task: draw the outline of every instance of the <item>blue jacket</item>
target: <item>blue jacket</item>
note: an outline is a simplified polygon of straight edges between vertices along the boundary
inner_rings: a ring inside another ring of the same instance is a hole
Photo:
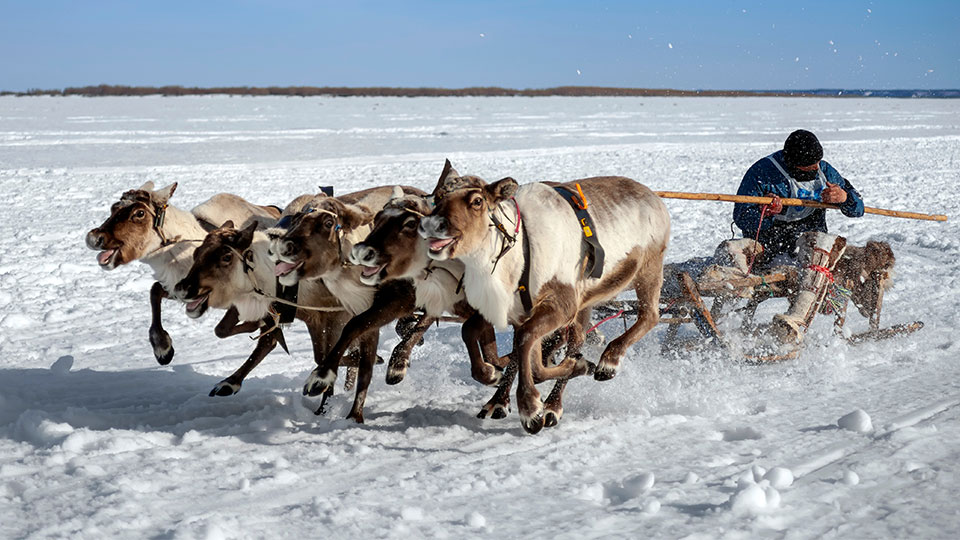
[[[792,197],[788,181],[772,162],[765,157],[751,166],[746,173],[737,191],[737,195],[762,196],[772,193],[784,198]],[[761,231],[767,231],[773,227],[779,227],[782,223],[768,216],[759,224],[762,205],[742,203],[738,203],[734,205],[733,219],[746,238],[755,238],[759,226]],[[847,199],[840,207],[841,212],[848,217],[859,217],[863,215],[864,209],[862,198],[853,186],[844,178],[827,161],[820,161],[820,168],[829,183],[839,185],[847,194]],[[811,230],[827,232],[826,222],[824,209],[816,209],[812,215],[804,219],[802,227],[796,234]],[[786,171],[791,170],[783,161],[783,150],[771,155]],[[819,193],[809,197],[814,200],[819,200]]]

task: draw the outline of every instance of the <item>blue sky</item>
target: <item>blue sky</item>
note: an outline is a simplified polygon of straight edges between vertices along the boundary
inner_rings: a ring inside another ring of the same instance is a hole
[[[309,1],[303,0],[129,1],[0,0],[0,90],[19,90],[100,84],[212,86],[229,85],[395,86],[539,88],[566,85],[699,89],[915,88],[960,88],[960,0],[926,1],[734,1],[692,2],[683,0],[588,2],[551,1]]]

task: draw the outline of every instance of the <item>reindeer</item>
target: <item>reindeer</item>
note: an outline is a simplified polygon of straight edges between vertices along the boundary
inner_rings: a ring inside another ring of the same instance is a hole
[[[458,283],[464,269],[458,261],[432,262],[427,255],[426,244],[417,233],[420,218],[430,211],[427,200],[419,195],[403,195],[393,199],[375,216],[373,228],[363,241],[353,246],[349,261],[360,268],[359,279],[364,285],[379,288],[370,307],[347,323],[339,340],[329,352],[320,368],[319,381],[334,380],[338,359],[353,341],[375,333],[379,328],[395,319],[411,315],[417,307],[425,312],[408,331],[392,353],[386,378],[387,384],[397,384],[404,378],[413,344],[418,342],[428,327],[448,311],[465,320],[462,333],[471,361],[473,377],[482,384],[495,385],[500,381],[500,371],[507,363],[497,355],[494,330],[466,304]],[[491,404],[489,411],[499,417],[505,414],[503,405],[496,411]],[[323,391],[326,386],[319,386],[314,392]]]
[[[169,204],[169,200],[178,186],[177,182],[155,191],[153,182],[147,182],[138,189],[124,192],[119,201],[112,205],[110,217],[99,226],[86,234],[86,243],[89,248],[100,251],[97,257],[100,267],[108,271],[137,260],[153,268],[156,281],[151,288],[150,299],[152,317],[149,338],[157,362],[161,365],[169,364],[175,353],[170,336],[161,325],[161,300],[169,297],[175,286],[187,273],[192,263],[192,252],[208,232],[229,219],[241,224],[272,225],[280,215],[279,208],[254,205],[235,195],[220,193],[188,212]],[[228,311],[216,328],[217,337],[226,337],[236,333],[256,329],[237,325],[236,310]]]
[[[201,318],[209,307],[236,309],[238,319],[264,329],[255,349],[239,369],[214,387],[209,395],[226,396],[238,393],[245,378],[277,344],[285,345],[278,326],[278,314],[274,304],[277,300],[277,281],[274,276],[274,267],[269,255],[270,238],[253,224],[244,229],[236,229],[230,220],[221,227],[210,232],[194,253],[194,262],[187,275],[177,285],[174,292],[186,302],[185,311],[190,318]],[[306,282],[299,287],[297,301],[303,307],[296,310],[295,316],[306,324],[312,342],[315,358],[322,358],[339,334],[348,317],[336,300],[320,282]]]
[[[658,306],[664,256],[669,236],[669,216],[661,200],[645,186],[625,177],[593,177],[561,185],[571,192],[582,191],[581,207],[588,206],[594,225],[589,232],[602,240],[605,259],[601,278],[586,272],[590,257],[584,257],[584,230],[565,198],[550,186],[540,183],[520,185],[510,177],[488,184],[477,176],[460,176],[452,167],[441,181],[441,191],[433,214],[421,220],[418,233],[429,241],[429,256],[436,261],[461,260],[465,267],[463,282],[467,301],[498,329],[512,324],[519,367],[517,402],[523,428],[535,434],[544,426],[543,406],[535,382],[550,379],[563,379],[587,373],[589,365],[581,359],[568,357],[555,367],[544,366],[541,355],[541,339],[554,330],[574,322],[585,309],[612,298],[631,285],[637,293],[638,320],[625,334],[607,344],[594,373],[595,380],[606,380],[615,376],[627,348],[649,331],[659,320]]]
[[[271,242],[270,249],[279,283],[286,286],[319,280],[337,299],[351,317],[368,310],[374,303],[377,288],[361,281],[361,268],[346,264],[346,259],[355,242],[368,235],[374,216],[373,208],[380,209],[395,195],[409,194],[424,195],[422,191],[409,187],[380,187],[338,197],[320,197],[293,218],[288,229],[275,235]],[[377,357],[378,332],[367,332],[358,342],[360,362],[357,388],[354,403],[348,417],[359,423],[363,423],[363,407]],[[333,385],[342,354],[347,350],[345,346],[334,351],[329,349],[326,360],[319,356],[315,358],[319,366],[309,375],[302,393],[312,396],[326,394]],[[402,294],[392,286],[379,293],[385,295]],[[395,284],[400,289],[404,284]]]
[[[507,367],[509,356],[501,357],[497,355],[494,328],[466,302],[460,283],[464,270],[463,264],[458,260],[431,261],[426,242],[418,233],[420,219],[432,211],[428,200],[414,194],[392,199],[375,218],[373,229],[364,241],[355,245],[350,256],[351,263],[362,266],[361,281],[372,286],[382,286],[402,280],[412,283],[414,288],[395,286],[391,294],[379,294],[371,308],[350,321],[344,329],[340,339],[327,356],[333,361],[341,351],[363,333],[379,327],[418,308],[425,312],[412,329],[412,334],[395,348],[388,365],[387,384],[397,384],[402,380],[409,365],[408,361],[412,344],[419,340],[424,331],[444,313],[449,312],[463,319],[462,338],[467,348],[473,378],[482,384],[499,387],[497,393],[481,408],[478,418],[505,419],[509,404],[509,394],[516,368],[502,370]],[[562,414],[561,389],[552,392],[547,404],[547,425],[555,425]],[[557,336],[543,349],[543,358],[550,358],[558,347],[566,342],[568,352],[573,354],[579,347],[575,339]],[[448,159],[440,178],[444,178],[451,166]],[[328,369],[334,369],[334,364],[330,363]]]

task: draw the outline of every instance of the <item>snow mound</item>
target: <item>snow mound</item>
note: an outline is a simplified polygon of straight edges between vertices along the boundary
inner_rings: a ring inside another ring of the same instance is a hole
[[[728,502],[730,508],[733,513],[740,515],[762,513],[779,507],[780,503],[780,495],[778,491],[771,486],[762,486],[759,484],[750,484],[733,495]]]
[[[655,475],[651,472],[642,472],[625,478],[621,481],[608,483],[605,487],[604,492],[605,498],[609,499],[612,504],[621,504],[636,498],[650,490],[653,486],[655,482]]]
[[[837,424],[840,428],[861,433],[866,433],[873,430],[872,422],[870,417],[866,412],[861,409],[857,409],[837,419]]]
[[[844,471],[842,480],[844,484],[849,485],[855,485],[859,484],[860,480],[859,475],[855,472],[851,470]]]
[[[782,489],[791,486],[794,480],[794,476],[791,470],[783,467],[774,467],[765,474],[763,478],[769,482],[771,486],[777,489]]]

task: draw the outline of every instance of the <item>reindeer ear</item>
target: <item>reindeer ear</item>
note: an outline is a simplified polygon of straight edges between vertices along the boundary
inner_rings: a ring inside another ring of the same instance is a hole
[[[403,197],[404,195],[403,189],[399,186],[394,186],[391,195],[390,200],[393,200],[398,199]]]
[[[138,190],[145,191],[149,192],[153,191],[154,187],[154,182],[150,181],[145,182]]]
[[[442,182],[448,177],[460,177],[459,173],[453,168],[451,163],[449,159],[445,159],[445,163],[440,176],[439,181]]]
[[[232,220],[228,220],[222,224],[219,228],[220,229],[230,229],[234,228],[234,223]]]
[[[154,204],[161,206],[166,205],[176,189],[178,184],[175,182],[159,190],[151,192],[151,199]]]
[[[245,228],[246,229],[241,230],[238,236],[238,242],[237,249],[244,250],[251,245],[254,233],[258,225],[259,224],[255,221]]]
[[[340,215],[342,226],[345,230],[352,230],[369,223],[373,221],[375,213],[364,206],[360,205],[344,205]]]
[[[512,197],[517,193],[519,186],[517,182],[512,177],[506,177],[484,187],[484,189],[488,196],[496,203]]]
[[[437,184],[432,193],[437,200],[441,199],[448,193],[458,188],[462,183],[460,175],[452,166],[448,158],[445,162],[444,167],[438,180]]]

